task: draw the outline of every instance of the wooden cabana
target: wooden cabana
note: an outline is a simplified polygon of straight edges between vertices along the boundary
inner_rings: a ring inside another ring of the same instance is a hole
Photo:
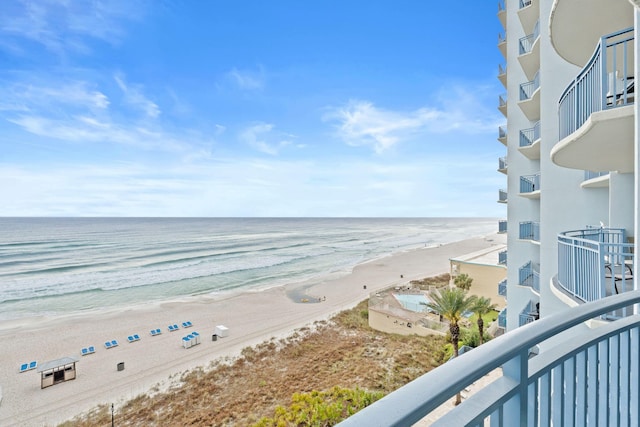
[[[38,371],[41,375],[41,387],[42,389],[59,383],[75,379],[76,377],[76,363],[79,359],[72,357],[66,357],[54,360],[42,364],[38,367]]]

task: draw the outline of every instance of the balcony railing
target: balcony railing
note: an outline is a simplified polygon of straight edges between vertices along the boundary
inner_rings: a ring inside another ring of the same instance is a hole
[[[609,175],[609,173],[608,171],[598,172],[588,171],[584,171],[584,179],[585,181],[596,178],[604,176]]]
[[[498,12],[500,12],[506,10],[505,7],[505,1],[503,0],[498,0]]]
[[[506,298],[507,296],[507,279],[504,279],[498,283],[498,294]]]
[[[524,308],[519,315],[519,326],[521,327],[529,323],[531,323],[539,319],[539,304],[532,301],[529,302]]]
[[[505,220],[499,220],[498,225],[498,233],[506,233],[507,231],[507,221]]]
[[[532,221],[525,221],[519,223],[519,238],[525,240],[530,240],[538,242],[540,241],[540,223]]]
[[[524,101],[528,100],[532,97],[534,92],[540,87],[540,81],[539,72],[537,72],[533,80],[525,83],[520,84],[520,92],[519,90],[520,98],[519,96],[520,101]]]
[[[501,157],[497,160],[499,160],[498,170],[506,170],[507,168],[507,161],[506,157]]]
[[[535,42],[538,38],[540,34],[539,31],[539,21],[537,21],[535,25],[532,33],[526,36],[519,39],[519,55],[530,53],[533,46]]]
[[[519,286],[526,286],[531,288],[539,294],[540,292],[540,288],[539,271],[536,269],[531,261],[530,261],[519,268]]]
[[[520,130],[520,136],[519,147],[525,147],[530,146],[536,141],[540,138],[540,121],[537,121],[534,126],[534,127],[526,129]]]
[[[507,94],[505,93],[506,94],[499,95],[499,108],[505,108],[507,104]]]
[[[504,33],[498,33],[498,44],[505,43],[506,41],[506,32]]]
[[[498,64],[498,76],[500,76],[506,74],[506,66],[503,67],[502,64]]]
[[[630,28],[602,37],[592,57],[585,67],[563,93],[559,102],[559,138],[562,139],[571,134],[583,125],[592,113],[612,108],[633,104],[635,91],[634,84],[633,58],[634,46],[634,28]]]
[[[499,190],[499,196],[498,201],[504,203],[508,202],[507,201],[507,192],[508,191],[500,189],[502,190]]]
[[[502,139],[507,137],[507,129],[504,127],[500,126],[498,129],[498,139]]]
[[[640,316],[632,316],[591,329],[584,327],[584,322],[597,318],[602,314],[640,303],[640,291],[632,291],[562,311],[506,333],[446,363],[393,392],[339,424],[340,427],[371,426],[411,426],[427,416],[437,417],[434,411],[445,403],[450,410],[434,422],[431,426],[539,426],[636,425],[639,418],[640,374]],[[454,396],[479,379],[500,368],[503,375],[454,407],[450,402]],[[536,346],[544,349],[536,357],[529,358],[530,349]]]
[[[501,265],[507,265],[507,251],[505,250],[500,252],[499,252],[498,256],[499,258],[498,263]]]
[[[507,324],[507,309],[506,307],[499,313],[498,318],[498,326],[502,328],[506,328]]]
[[[593,301],[602,299],[609,295],[627,292],[633,288],[633,243],[627,243],[625,229],[605,228],[588,228],[581,230],[569,231],[562,233],[558,236],[558,268],[557,283],[565,292],[583,302]],[[631,312],[625,308],[621,313],[608,313],[606,318],[617,318],[626,316]]]
[[[521,9],[525,7],[530,6],[532,2],[532,0],[520,0],[519,4],[519,8]]]
[[[531,193],[540,190],[540,173],[533,175],[525,175],[520,177],[520,193]]]

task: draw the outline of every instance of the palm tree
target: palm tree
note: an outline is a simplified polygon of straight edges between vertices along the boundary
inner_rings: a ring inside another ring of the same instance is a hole
[[[457,275],[454,279],[454,283],[457,287],[467,291],[469,290],[472,284],[473,280],[468,274],[464,273]]]
[[[443,317],[448,320],[450,333],[454,352],[454,357],[458,357],[459,353],[459,343],[460,329],[458,324],[463,314],[470,306],[473,302],[474,297],[468,297],[466,292],[459,288],[445,288],[440,293],[432,291],[429,295],[430,302],[425,304],[428,308],[438,313]],[[461,402],[460,392],[456,396],[455,405],[459,405]]]
[[[482,297],[473,297],[471,306],[468,309],[477,315],[477,322],[479,334],[479,344],[482,345],[483,344],[484,322],[482,316],[487,314],[496,309],[496,305],[492,303],[490,298]]]

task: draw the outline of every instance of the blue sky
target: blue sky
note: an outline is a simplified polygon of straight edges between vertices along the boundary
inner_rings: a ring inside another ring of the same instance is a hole
[[[505,216],[505,206],[496,203],[499,188],[506,186],[506,178],[496,170],[505,147],[496,141],[497,127],[505,121],[495,107],[502,88],[496,76],[501,57],[495,45],[500,28],[495,1],[457,2],[409,0],[366,1],[124,0],[3,0],[0,4],[0,192],[5,216]]]

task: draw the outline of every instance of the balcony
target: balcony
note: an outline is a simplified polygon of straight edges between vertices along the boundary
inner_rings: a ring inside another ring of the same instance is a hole
[[[498,264],[501,265],[507,265],[507,251],[505,250],[500,252],[499,251],[498,256],[499,257]]]
[[[528,158],[532,160],[536,160],[540,158],[540,120],[531,128],[525,129],[520,130],[519,137],[519,151]]]
[[[507,161],[506,157],[501,157],[497,160],[499,160],[498,168],[497,171],[505,174],[507,173]]]
[[[507,70],[506,66],[503,67],[500,63],[498,66],[498,76],[497,76],[499,80],[506,89],[507,81]]]
[[[506,128],[501,126],[501,127],[498,128],[498,141],[502,143],[502,144],[506,146],[507,144],[507,130]]]
[[[498,204],[499,203],[507,203],[507,191],[505,190],[500,189],[499,192]]]
[[[538,295],[540,292],[540,284],[539,273],[538,268],[535,268],[532,262],[530,261],[519,268],[519,281],[518,285],[528,287],[534,290]]]
[[[605,228],[589,228],[561,233],[558,237],[558,274],[556,279],[557,285],[561,291],[579,303],[599,300],[611,295],[627,292],[633,288],[633,243],[627,243],[625,229]],[[624,309],[621,313],[608,313],[607,318],[616,318],[623,317],[631,313],[628,309]]]
[[[503,33],[499,33],[498,36],[498,48],[502,54],[505,59],[507,55],[507,44],[506,31]]]
[[[600,172],[584,171],[584,180],[581,184],[581,188],[605,188],[609,187],[609,172]]]
[[[506,118],[507,114],[507,97],[506,93],[504,94],[499,96],[499,104],[498,109]]]
[[[559,106],[559,142],[551,149],[551,159],[557,165],[569,168],[596,171],[609,171],[630,172],[634,171],[634,116],[633,107],[635,91],[633,55],[635,45],[633,28],[629,28],[602,38],[588,64],[567,88],[560,99]]]
[[[507,309],[506,307],[499,313],[498,318],[498,326],[504,329],[506,329],[507,323]]]
[[[529,323],[531,323],[539,319],[539,303],[534,302],[530,301],[522,310],[519,315],[519,326],[521,327]]]
[[[540,82],[539,73],[536,73],[534,79],[520,85],[519,96],[519,100],[518,104],[525,115],[530,121],[536,121],[540,119]]]
[[[532,33],[524,37],[519,39],[519,54],[518,59],[525,74],[528,78],[533,80],[540,67],[540,44],[539,21],[535,25]]]
[[[507,221],[505,220],[499,220],[498,225],[498,233],[506,233],[507,231]]]
[[[530,32],[535,24],[539,19],[539,0],[520,0],[519,3],[518,15],[523,28],[526,32]]]
[[[506,9],[504,0],[498,0],[498,10],[497,15],[499,20],[504,28],[506,28]]]
[[[498,283],[498,294],[506,299],[507,295],[507,279],[504,279]]]
[[[529,221],[519,222],[519,239],[526,240],[530,240],[536,242],[540,242],[540,226],[539,222]]]
[[[502,426],[551,425],[590,426],[595,425],[634,426],[640,418],[638,399],[640,395],[640,357],[636,349],[640,347],[640,318],[635,316],[608,323],[597,328],[584,330],[584,322],[599,318],[601,314],[640,303],[640,291],[634,291],[590,303],[554,314],[506,333],[440,366],[388,395],[340,423],[339,427],[374,426],[410,426],[427,417],[432,426],[474,426],[491,425]],[[501,376],[454,407],[451,402],[454,396],[481,378],[497,370],[501,370]],[[528,350],[537,346],[546,349],[530,359]],[[448,407],[444,414],[435,411],[444,404]],[[499,323],[506,317],[506,309],[498,315]]]
[[[629,1],[577,0],[555,0],[553,4],[549,20],[549,27],[551,44],[559,55],[572,64],[582,67],[588,62],[593,52],[593,47],[600,39],[603,34],[609,34],[622,28],[634,26],[634,10]]]
[[[520,191],[519,195],[531,199],[539,199],[541,186],[540,185],[540,173],[532,175],[524,175],[520,177]]]

